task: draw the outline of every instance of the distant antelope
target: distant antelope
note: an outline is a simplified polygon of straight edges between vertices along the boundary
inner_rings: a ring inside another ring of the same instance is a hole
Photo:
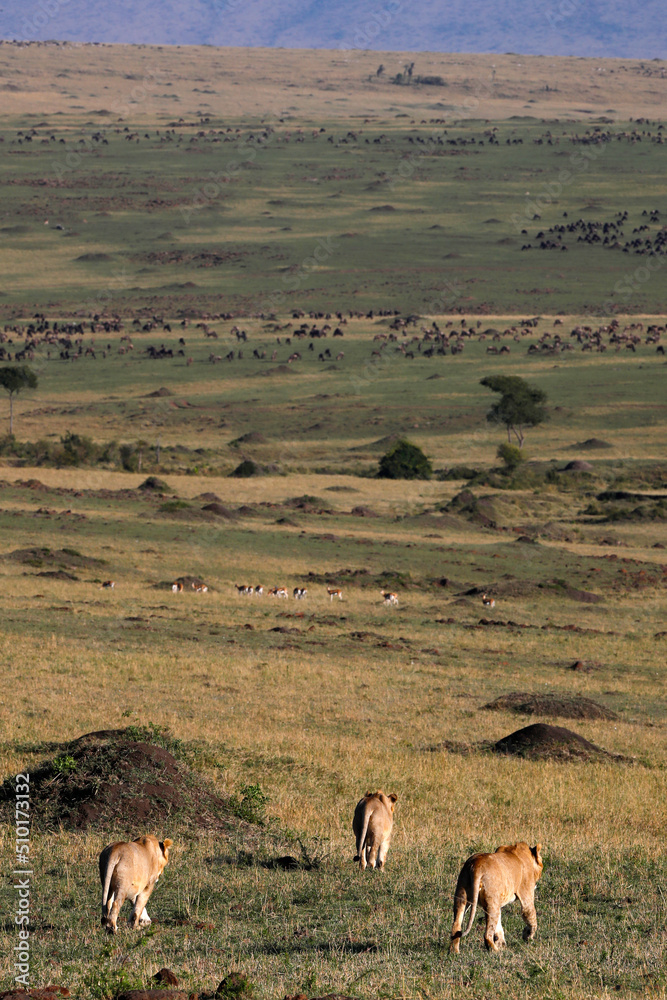
[[[485,607],[494,608],[496,603],[495,599],[488,597],[485,592],[482,596],[482,603]]]
[[[243,596],[249,596],[253,594],[254,587],[246,585],[235,585],[238,593]]]
[[[198,584],[193,581],[191,585],[193,590],[197,593],[207,593],[208,589],[207,585],[203,584]]]
[[[254,594],[257,596],[263,596],[264,592],[264,587],[261,585],[259,585],[254,587]]]
[[[183,587],[183,583],[179,581],[176,581],[172,584],[171,589],[173,593],[182,593],[184,588]]]
[[[397,594],[392,592],[387,592],[381,591],[382,596],[385,604],[398,606],[398,602],[399,603]]]
[[[113,580],[108,580],[103,582],[102,583],[100,589],[113,589],[115,586],[115,581]]]
[[[295,587],[293,591],[293,595],[294,599],[302,599],[306,598],[307,594],[307,588]]]
[[[288,599],[289,594],[285,587],[277,587],[270,588],[268,592],[269,596],[280,598]]]
[[[343,600],[342,593],[342,589],[336,588],[327,587],[327,592],[330,598],[330,601],[337,597],[339,600]]]

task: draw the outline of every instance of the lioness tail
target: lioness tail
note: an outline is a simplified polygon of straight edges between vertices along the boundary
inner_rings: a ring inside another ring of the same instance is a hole
[[[357,855],[354,860],[361,860],[364,851],[371,811],[367,802],[364,813],[364,822],[363,827],[357,839]]]
[[[467,925],[461,936],[463,937],[467,936],[471,931],[476,913],[482,874],[478,867],[474,875],[473,885],[472,889],[471,910]]]
[[[118,859],[117,859],[112,862],[110,859],[109,865],[108,863],[105,879],[103,890],[103,896],[102,901],[103,911],[106,911],[107,903],[109,895],[110,884]]]

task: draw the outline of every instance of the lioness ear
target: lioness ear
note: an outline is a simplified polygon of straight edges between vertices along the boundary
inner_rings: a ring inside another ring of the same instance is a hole
[[[397,801],[397,795],[396,795],[392,793],[388,797],[391,802],[394,803]]]
[[[165,855],[169,849],[173,844],[173,840],[166,838],[160,845],[162,851]]]
[[[531,852],[535,858],[538,865],[543,865],[543,863],[540,852],[542,845],[538,843],[536,846],[531,848]]]

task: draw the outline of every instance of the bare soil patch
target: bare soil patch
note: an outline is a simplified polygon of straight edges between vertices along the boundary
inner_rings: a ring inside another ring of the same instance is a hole
[[[84,830],[102,828],[134,836],[148,824],[153,828],[164,830],[178,827],[213,828],[232,831],[245,824],[232,814],[229,804],[215,794],[202,776],[192,768],[197,756],[165,731],[156,732],[131,727],[120,730],[105,730],[86,734],[67,743],[47,745],[51,755],[31,773],[31,792],[35,826],[44,829]],[[14,798],[13,779],[9,778],[0,788],[0,802],[11,807]]]
[[[481,706],[484,710],[503,711],[510,711],[522,714],[556,716],[566,718],[616,720],[618,716],[612,711],[599,704],[591,699],[579,696],[570,697],[551,694],[534,694],[523,692],[511,692]]]
[[[516,731],[496,742],[493,746],[493,751],[498,754],[520,756],[528,759],[579,760],[601,760],[621,762],[628,762],[630,758],[610,753],[590,742],[578,734],[566,728],[542,723],[536,723]]]
[[[236,513],[219,502],[215,501],[203,505],[202,510],[209,512],[216,516],[226,520],[236,520],[237,516]]]
[[[31,547],[24,549],[19,549],[7,554],[4,558],[29,566],[38,567],[53,565],[52,566],[76,568],[95,568],[105,565],[105,560],[84,556],[77,551],[69,548],[52,550],[45,547]]]

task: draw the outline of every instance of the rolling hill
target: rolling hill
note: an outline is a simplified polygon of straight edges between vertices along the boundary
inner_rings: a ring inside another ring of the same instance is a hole
[[[0,12],[0,38],[9,39],[184,45],[247,46],[452,52],[474,52],[650,58],[664,58],[667,39],[667,25],[661,0],[647,0],[643,5],[629,5],[618,0],[552,0],[535,3],[518,0],[500,7],[489,0],[451,0],[446,6],[438,0],[423,0],[409,4],[404,0],[361,0],[339,0],[334,4],[318,1],[281,0],[273,5],[259,0],[194,0],[186,5],[179,0],[120,0],[113,4],[99,0],[30,0],[29,4],[6,0]]]

